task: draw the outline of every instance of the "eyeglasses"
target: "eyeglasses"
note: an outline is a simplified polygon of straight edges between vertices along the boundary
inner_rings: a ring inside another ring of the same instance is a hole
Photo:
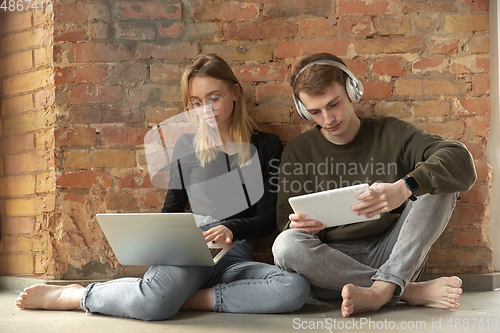
[[[213,95],[209,97],[208,97],[206,101],[205,102],[193,101],[189,102],[187,105],[187,109],[189,110],[193,110],[200,107],[204,104],[206,105],[210,105],[213,109],[217,109],[220,107],[222,99],[228,94],[229,90],[222,96]]]

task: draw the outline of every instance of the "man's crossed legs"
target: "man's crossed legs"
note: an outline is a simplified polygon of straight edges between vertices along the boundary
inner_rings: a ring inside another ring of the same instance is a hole
[[[377,310],[386,304],[394,305],[402,300],[413,306],[420,305],[445,309],[458,308],[458,301],[462,292],[460,279],[455,276],[441,278],[425,282],[415,282],[424,266],[432,245],[446,228],[456,203],[457,194],[422,195],[414,202],[409,202],[397,223],[386,233],[379,236],[357,240],[328,243],[324,243],[315,235],[305,231],[293,229],[282,232],[277,238],[273,246],[273,253],[276,265],[286,270],[296,272],[306,277],[311,284],[313,297],[324,299],[337,299],[342,296],[341,312],[345,318],[352,314]]]

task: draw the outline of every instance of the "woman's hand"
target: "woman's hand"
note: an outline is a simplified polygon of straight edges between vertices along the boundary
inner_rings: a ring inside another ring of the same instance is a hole
[[[231,243],[233,239],[233,234],[231,230],[225,226],[223,225],[218,225],[204,232],[203,233],[204,236],[207,243],[211,241],[215,243],[220,242]]]
[[[296,214],[290,214],[289,216],[290,222],[291,220],[290,227],[292,229],[299,229],[310,232],[314,234],[315,234],[324,229],[325,229],[326,225],[318,221],[311,220],[307,220],[305,215],[301,214],[300,215]]]
[[[399,180],[394,183],[375,183],[370,186],[368,190],[356,196],[358,200],[364,200],[364,201],[353,206],[352,209],[359,215],[365,215],[369,218],[377,214],[388,212],[398,207],[405,202],[407,198],[411,196],[411,191],[406,186],[404,180]]]

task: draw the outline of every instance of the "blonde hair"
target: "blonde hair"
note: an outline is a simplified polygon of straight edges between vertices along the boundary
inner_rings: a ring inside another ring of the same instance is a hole
[[[189,84],[194,77],[210,77],[225,82],[231,91],[237,90],[237,100],[230,118],[230,134],[231,139],[238,143],[249,143],[252,135],[258,128],[256,124],[249,116],[246,109],[245,96],[241,85],[228,64],[221,58],[214,54],[205,55],[199,55],[193,64],[186,69],[181,79],[181,91],[184,107],[185,109],[191,100],[190,97]],[[194,138],[194,144],[197,157],[202,167],[213,160],[216,156],[218,148],[216,146],[216,131],[202,121]],[[249,161],[251,157],[249,148],[247,144],[237,144],[238,148],[238,156],[234,163],[240,167]]]

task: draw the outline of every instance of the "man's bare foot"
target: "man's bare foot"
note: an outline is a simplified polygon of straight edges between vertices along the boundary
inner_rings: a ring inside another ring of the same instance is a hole
[[[39,284],[38,285],[34,285],[25,289],[16,300],[16,306],[22,309],[36,309],[59,310],[67,310],[80,308],[80,300],[83,295],[85,288],[76,284],[65,286],[58,286]]]
[[[417,306],[420,305],[434,308],[447,309],[457,309],[459,306],[459,299],[462,292],[462,288],[461,290],[462,283],[461,279],[455,276],[450,277],[443,277],[428,281],[422,282],[410,283],[407,287],[403,295],[402,300],[413,306]]]
[[[352,284],[348,284],[344,286],[341,293],[343,300],[341,306],[341,312],[343,317],[349,317],[351,314],[375,311],[379,310],[385,304],[390,301],[393,295],[396,285],[390,282],[380,281],[375,281],[371,287],[359,287]]]

